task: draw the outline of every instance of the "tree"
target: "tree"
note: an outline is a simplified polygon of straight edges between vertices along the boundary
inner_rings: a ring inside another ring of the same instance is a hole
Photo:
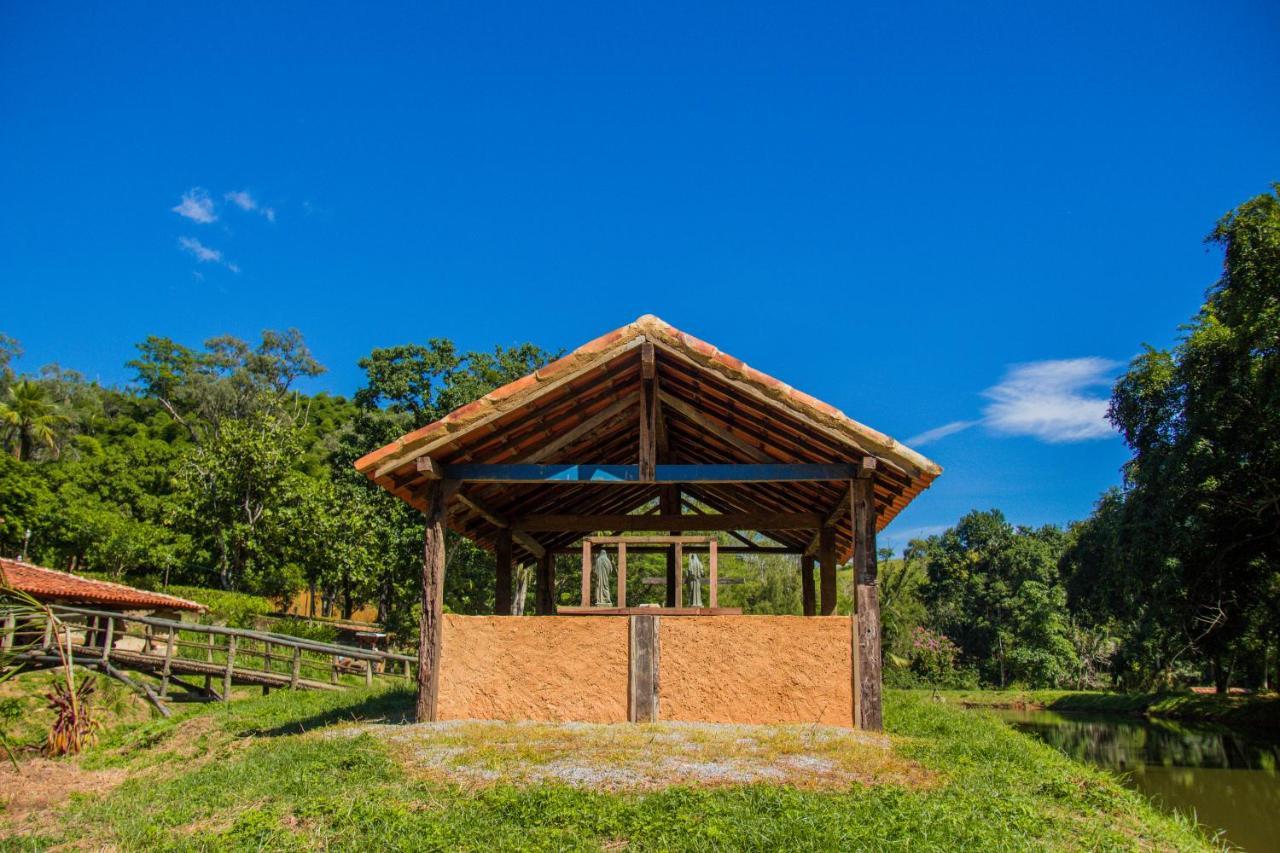
[[[59,412],[44,386],[36,382],[24,379],[16,382],[7,389],[6,398],[0,405],[0,422],[6,430],[6,440],[15,459],[22,461],[31,459],[34,449],[38,446],[43,446],[56,453],[58,429],[67,422],[67,418]]]
[[[919,593],[928,611],[929,625],[960,645],[963,661],[977,666],[984,679],[1003,687],[1015,680],[1034,686],[1052,686],[1065,682],[1076,667],[1065,610],[1065,593],[1058,574],[1058,560],[1065,540],[1060,529],[1050,526],[1035,529],[1012,526],[998,510],[969,512],[957,525],[941,534],[912,544],[909,558],[923,560],[929,578]]]
[[[1115,386],[1109,415],[1134,454],[1125,469],[1127,518],[1124,547],[1129,570],[1159,578],[1162,589],[1178,584],[1185,592],[1168,603],[1167,615],[1187,644],[1205,652],[1218,690],[1226,690],[1241,643],[1251,632],[1250,616],[1257,601],[1270,595],[1280,562],[1280,186],[1271,193],[1255,197],[1221,219],[1206,241],[1224,250],[1223,274],[1207,293],[1204,305],[1171,351],[1146,347]]]

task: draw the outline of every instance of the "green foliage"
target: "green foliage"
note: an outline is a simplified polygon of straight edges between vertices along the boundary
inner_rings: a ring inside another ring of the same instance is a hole
[[[969,513],[954,527],[941,534],[911,543],[907,559],[922,561],[928,577],[920,592],[931,625],[960,646],[962,663],[976,667],[984,681],[1004,686],[1015,680],[1033,686],[1056,686],[1067,683],[1078,667],[1065,607],[1066,597],[1057,569],[1065,537],[1056,527],[1014,528],[998,510]]]
[[[1096,625],[1107,624],[1118,633],[1117,678],[1127,683],[1158,687],[1201,674],[1201,661],[1222,690],[1242,667],[1254,683],[1267,680],[1280,639],[1280,478],[1280,223],[1280,187],[1250,200],[1222,219],[1207,240],[1224,251],[1223,272],[1173,350],[1144,349],[1115,386],[1109,415],[1134,454],[1125,470],[1125,490],[1104,495],[1092,517],[1075,531],[1075,540],[1065,562],[1073,603]]]

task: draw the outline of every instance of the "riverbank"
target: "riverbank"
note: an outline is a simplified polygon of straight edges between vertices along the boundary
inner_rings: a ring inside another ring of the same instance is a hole
[[[531,741],[516,723],[406,725],[413,697],[405,691],[354,690],[341,693],[277,693],[113,729],[86,755],[69,761],[27,760],[20,782],[4,769],[0,787],[11,799],[0,808],[0,846],[124,848],[520,849],[862,849],[892,847],[931,849],[1212,849],[1205,837],[1185,821],[1165,815],[1106,774],[1083,766],[985,715],[971,714],[916,692],[890,691],[886,697],[886,736],[810,727],[629,726],[538,726]],[[494,750],[495,734],[508,738],[512,747]],[[770,765],[790,770],[777,777]]]
[[[935,695],[945,703],[968,707],[981,707],[1105,714],[1202,721],[1280,730],[1280,698],[1276,695],[1220,695],[1184,692],[1174,693],[1125,693],[1094,691],[1039,690],[941,690],[936,692],[920,690],[923,695]]]

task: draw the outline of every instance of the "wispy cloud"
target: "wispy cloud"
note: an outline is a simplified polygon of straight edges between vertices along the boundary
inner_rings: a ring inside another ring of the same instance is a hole
[[[257,211],[270,222],[275,222],[276,213],[274,208],[262,206],[247,190],[240,190],[226,193],[224,198],[241,209],[247,212]]]
[[[201,188],[195,187],[183,194],[180,203],[171,209],[175,213],[199,223],[206,224],[214,222],[217,218],[214,208],[214,202],[207,192]]]
[[[210,263],[221,264],[234,273],[239,273],[240,269],[237,265],[225,260],[222,251],[206,246],[198,239],[184,236],[179,238],[178,243],[180,248],[193,256],[201,263]]]
[[[909,440],[908,444],[921,446],[981,424],[997,435],[1032,437],[1050,443],[1067,443],[1106,438],[1115,434],[1106,417],[1108,398],[1105,391],[1112,383],[1111,375],[1120,363],[1099,357],[1085,357],[1072,359],[1037,361],[1012,366],[1000,382],[982,393],[989,401],[978,420],[954,421],[927,431]]]
[[[907,440],[907,445],[921,446],[938,440],[970,428],[980,422],[975,420],[961,420],[951,422],[916,435]]]

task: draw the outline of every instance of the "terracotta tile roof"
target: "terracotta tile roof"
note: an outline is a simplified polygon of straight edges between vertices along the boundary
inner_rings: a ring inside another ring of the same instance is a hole
[[[752,462],[849,463],[873,456],[879,462],[876,482],[877,526],[882,529],[941,473],[941,467],[903,444],[650,314],[582,345],[561,358],[371,452],[354,462],[357,471],[417,508],[422,508],[421,488],[427,477],[416,467],[423,456],[436,463],[587,462],[603,464],[635,464],[642,346],[652,344],[668,463]],[[466,487],[450,508],[447,523],[456,531],[489,548],[502,518],[543,513],[629,513],[657,498],[656,488],[639,484],[606,488],[475,485]],[[718,512],[839,512],[843,487],[837,483],[689,485],[683,493]],[[837,550],[846,554],[852,551],[852,531],[842,520],[837,531]],[[783,544],[797,546],[809,533],[761,531]],[[543,536],[536,545],[562,548],[572,537]]]
[[[174,596],[137,589],[126,585],[91,579],[0,557],[0,580],[6,585],[26,593],[39,600],[145,610],[166,609],[201,611],[206,609],[204,605]]]

